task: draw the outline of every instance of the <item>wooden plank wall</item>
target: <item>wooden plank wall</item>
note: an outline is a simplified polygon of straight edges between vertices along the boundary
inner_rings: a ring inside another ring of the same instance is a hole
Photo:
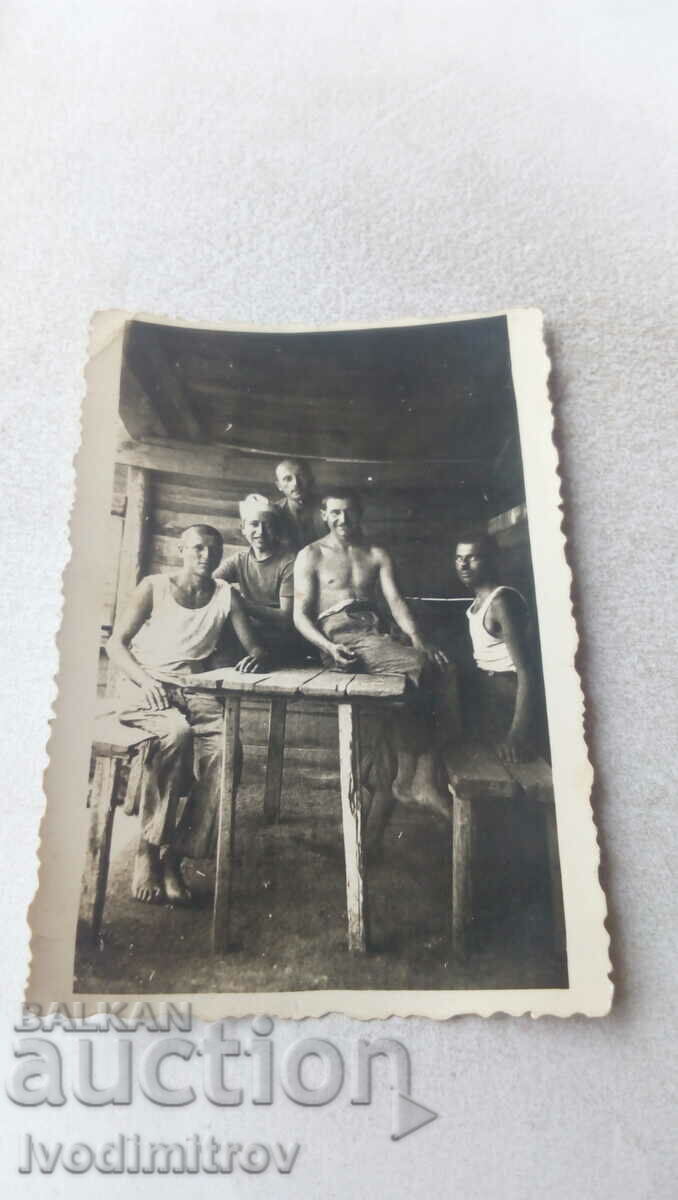
[[[463,592],[453,571],[455,541],[471,527],[483,527],[483,500],[478,489],[381,486],[372,490],[363,489],[366,531],[393,552],[404,592],[412,596],[461,596]],[[222,478],[189,471],[150,470],[150,522],[144,574],[166,572],[178,565],[177,540],[184,527],[201,522],[213,525],[222,533],[226,555],[243,547],[237,502],[250,491],[262,491],[275,498],[272,459],[263,460],[271,480],[269,487],[262,484],[262,461],[248,459],[237,455],[233,472]],[[311,768],[315,787],[326,781],[336,783],[336,723],[332,711],[319,704],[290,712],[287,733],[287,757],[290,765],[303,761]],[[128,466],[119,463],[116,467],[111,522],[111,571],[102,623],[105,640],[114,615],[115,585]],[[258,705],[243,705],[242,733],[251,758],[262,767],[266,736],[266,712]],[[464,605],[435,607],[435,620],[440,622],[442,607],[449,619],[463,622]],[[106,654],[102,653],[99,690],[105,691],[108,674]],[[419,618],[426,617],[425,607],[416,606]],[[188,462],[195,466],[195,447]]]
[[[459,594],[452,563],[455,541],[472,521],[478,522],[478,500],[459,489],[412,489],[382,488],[365,494],[364,524],[367,533],[393,553],[403,588],[408,595],[445,596]],[[225,554],[234,552],[245,544],[241,536],[238,503],[248,492],[262,489],[255,479],[217,480],[155,471],[152,478],[152,537],[148,571],[162,571],[178,565],[177,539],[186,525],[204,521],[218,528],[224,538]],[[278,495],[272,483],[266,493],[272,498]]]
[[[521,591],[530,605],[534,606],[535,597],[533,571],[531,558],[526,506],[521,504],[491,518],[488,523],[488,531],[493,534],[500,550],[501,560],[502,580]]]

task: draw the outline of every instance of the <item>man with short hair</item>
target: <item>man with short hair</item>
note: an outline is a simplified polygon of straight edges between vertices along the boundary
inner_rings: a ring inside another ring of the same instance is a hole
[[[111,635],[107,648],[110,661],[123,673],[118,685],[119,719],[156,735],[142,771],[140,812],[142,833],[135,862],[132,893],[137,900],[187,903],[192,899],[181,871],[181,857],[203,858],[215,854],[223,705],[216,696],[191,693],[167,682],[168,674],[197,674],[206,669],[225,628],[230,624],[247,654],[236,666],[247,673],[265,665],[266,653],[255,637],[238,593],[225,582],[211,577],[221,557],[224,543],[217,529],[201,524],[186,528],[177,545],[182,565],[173,572],[148,576],[139,583]],[[189,797],[179,821],[178,808],[181,797]]]
[[[225,559],[213,574],[213,578],[224,580],[238,588],[240,599],[257,638],[266,649],[272,665],[279,666],[304,657],[305,646],[293,626],[293,570],[295,554],[281,546],[279,512],[265,496],[252,493],[239,503],[242,532],[248,547]]]
[[[516,589],[499,583],[500,575],[497,564],[497,544],[489,534],[468,537],[456,545],[455,566],[459,579],[476,596],[466,612],[476,668],[467,684],[467,693],[478,735],[484,740],[493,742],[501,759],[507,762],[522,762],[537,757],[537,744],[541,739],[537,682],[533,665],[529,634],[529,615],[525,599]]]
[[[276,485],[284,498],[275,504],[280,516],[280,536],[285,545],[295,553],[311,542],[323,536],[326,531],[318,510],[318,505],[315,493],[315,483],[311,469],[304,460],[285,459],[276,465],[275,474]]]
[[[364,537],[361,525],[362,506],[358,495],[338,487],[323,496],[320,510],[329,532],[299,552],[295,566],[294,621],[299,632],[320,651],[324,662],[341,670],[365,671],[372,674],[405,674],[410,685],[408,710],[396,715],[394,722],[397,773],[391,789],[396,799],[423,804],[449,819],[449,801],[441,783],[433,743],[433,676],[436,667],[444,667],[448,661],[445,653],[424,640],[397,584],[393,563],[387,552]],[[377,609],[382,597],[396,626],[408,637],[411,644],[406,646],[388,635]]]

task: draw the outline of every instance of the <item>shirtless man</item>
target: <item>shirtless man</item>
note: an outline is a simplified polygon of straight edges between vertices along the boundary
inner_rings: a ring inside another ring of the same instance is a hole
[[[118,689],[119,720],[154,733],[156,738],[142,770],[140,811],[141,837],[135,862],[132,893],[137,900],[187,903],[192,899],[181,872],[181,858],[213,856],[216,843],[216,814],[221,753],[222,703],[215,695],[189,693],[162,681],[169,674],[200,673],[217,647],[222,631],[229,622],[247,654],[236,666],[246,672],[258,670],[265,662],[266,652],[254,636],[238,593],[225,582],[212,580],[212,573],[222,557],[223,541],[218,531],[205,524],[185,529],[179,541],[180,568],[172,573],[148,576],[139,583],[111,635],[107,647],[110,660],[122,673]],[[179,799],[189,797],[180,821],[176,822]]]
[[[213,579],[222,579],[237,587],[241,601],[258,641],[265,646],[273,665],[282,666],[304,657],[306,647],[293,625],[293,570],[295,554],[281,545],[279,512],[266,497],[253,493],[240,502],[241,531],[249,547],[226,558],[213,574]]]
[[[412,686],[409,709],[396,718],[394,744],[398,770],[392,788],[394,797],[404,802],[424,804],[449,820],[449,803],[439,781],[433,742],[431,679],[435,669],[448,663],[445,653],[424,640],[397,585],[392,560],[386,551],[362,536],[360,499],[355,495],[338,488],[322,497],[321,512],[329,533],[299,552],[295,565],[294,621],[299,632],[320,650],[324,663],[341,670],[364,671],[375,674],[405,674]],[[395,623],[410,640],[410,645],[401,644],[386,633],[376,607],[381,594]]]
[[[275,475],[276,486],[284,498],[275,504],[280,516],[281,538],[289,549],[296,552],[311,542],[323,536],[325,529],[319,513],[315,491],[315,482],[310,468],[305,461],[293,459],[284,459],[276,466]]]
[[[538,716],[537,690],[528,637],[528,610],[523,596],[513,588],[498,584],[497,545],[490,535],[461,541],[457,546],[455,564],[459,579],[476,597],[466,612],[477,670],[472,684],[481,736],[496,743],[497,752],[503,761],[518,763],[536,757],[536,724]]]

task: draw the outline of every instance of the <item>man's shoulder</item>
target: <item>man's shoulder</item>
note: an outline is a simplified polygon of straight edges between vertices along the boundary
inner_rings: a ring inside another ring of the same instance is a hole
[[[234,576],[239,575],[242,566],[247,556],[248,550],[238,550],[223,559],[219,566],[213,574],[214,581],[221,581],[236,582]]]
[[[501,606],[515,606],[526,607],[526,600],[522,593],[516,588],[508,584],[504,585],[497,585],[491,599],[491,603]]]
[[[171,578],[171,572],[163,572],[146,575],[139,582],[136,589],[138,594],[152,593],[158,587],[167,587]]]
[[[293,567],[296,556],[295,552],[286,548],[282,548],[266,561],[270,564],[268,570],[281,574],[288,572]]]
[[[528,606],[524,596],[515,588],[509,585],[499,585],[490,599],[488,610],[490,614],[500,617],[506,615],[513,617],[526,617],[528,613]]]
[[[365,555],[369,557],[374,562],[380,565],[385,562],[391,562],[391,556],[385,547],[368,540],[364,540],[359,547]]]
[[[322,555],[323,547],[326,547],[326,538],[324,537],[309,543],[305,546],[301,548],[296,556],[297,563],[306,564],[313,563],[319,560]]]
[[[294,551],[285,549],[279,553],[277,560],[281,568],[281,570],[293,565],[297,556]]]

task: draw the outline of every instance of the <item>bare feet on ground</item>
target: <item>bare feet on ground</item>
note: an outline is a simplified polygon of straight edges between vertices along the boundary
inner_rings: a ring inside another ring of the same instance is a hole
[[[159,859],[159,851],[157,846],[142,842],[139,846],[135,859],[132,886],[132,896],[143,903],[158,903],[164,900],[163,882]]]
[[[407,805],[416,805],[428,809],[449,823],[452,816],[450,799],[438,784],[434,767],[426,758],[422,756],[412,779],[401,778],[400,770],[393,784],[393,793],[397,800]]]
[[[185,905],[190,904],[192,900],[192,894],[185,882],[181,869],[181,861],[178,856],[168,851],[163,860],[164,887],[167,900],[170,904]]]

